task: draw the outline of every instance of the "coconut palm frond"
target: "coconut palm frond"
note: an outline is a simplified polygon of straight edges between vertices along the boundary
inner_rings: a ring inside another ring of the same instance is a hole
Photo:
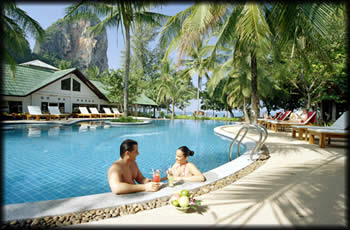
[[[239,35],[239,40],[241,44],[245,44],[252,52],[256,52],[256,49],[259,48],[268,51],[270,46],[268,37],[272,36],[268,25],[266,21],[263,13],[259,5],[255,4],[246,4],[243,9],[240,17],[237,24],[236,31]]]

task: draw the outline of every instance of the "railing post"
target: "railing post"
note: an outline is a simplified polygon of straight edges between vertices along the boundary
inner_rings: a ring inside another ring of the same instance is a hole
[[[239,152],[240,148],[240,144],[248,132],[248,130],[253,128],[256,129],[259,133],[259,139],[254,149],[251,153],[250,155],[250,159],[253,160],[253,155],[260,150],[267,138],[268,133],[265,127],[259,124],[255,124],[257,125],[245,125],[241,128],[240,129],[235,137],[232,142],[229,149],[229,159],[231,162],[232,158],[232,149],[233,145],[244,128],[244,133],[238,142],[237,147],[237,154],[238,158],[240,154]]]

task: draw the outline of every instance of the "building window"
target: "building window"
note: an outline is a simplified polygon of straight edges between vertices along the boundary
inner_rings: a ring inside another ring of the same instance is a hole
[[[71,90],[71,79],[69,78],[61,81],[61,90]]]
[[[73,91],[77,91],[80,92],[80,86],[81,84],[77,81],[74,79],[73,80]]]
[[[59,103],[59,109],[61,113],[65,113],[64,107],[65,109],[65,104],[63,103]]]
[[[8,101],[9,109],[9,113],[21,113],[23,112],[22,107],[22,102],[20,101]]]
[[[42,102],[41,105],[41,112],[44,113],[48,112],[48,102]]]

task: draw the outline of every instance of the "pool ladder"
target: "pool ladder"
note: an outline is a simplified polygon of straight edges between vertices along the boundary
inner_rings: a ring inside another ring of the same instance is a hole
[[[244,131],[244,132],[242,136],[238,142],[237,149],[237,155],[239,158],[240,154],[239,149],[240,151],[240,145],[242,141],[248,132],[248,130],[250,130],[254,129],[258,131],[259,135],[259,139],[254,149],[251,153],[250,155],[250,159],[253,160],[253,155],[260,150],[266,140],[268,135],[267,131],[265,127],[259,124],[253,124],[255,125],[249,124],[247,124],[240,128],[237,134],[233,140],[230,146],[229,151],[229,159],[231,162],[232,158],[232,149],[233,145],[236,141],[243,129]]]

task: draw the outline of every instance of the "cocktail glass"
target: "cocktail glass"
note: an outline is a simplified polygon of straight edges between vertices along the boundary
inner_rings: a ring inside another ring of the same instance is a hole
[[[152,181],[158,183],[160,182],[160,174],[159,170],[155,170],[157,171],[153,173]]]

